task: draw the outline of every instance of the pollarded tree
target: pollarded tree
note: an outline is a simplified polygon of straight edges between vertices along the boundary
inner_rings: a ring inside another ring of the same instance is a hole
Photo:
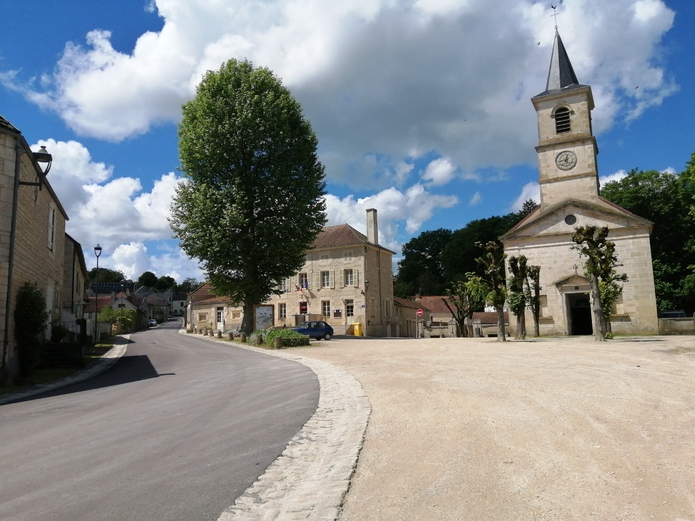
[[[526,334],[525,313],[527,301],[527,295],[525,291],[525,285],[528,276],[527,259],[523,254],[519,256],[513,256],[509,258],[509,266],[512,273],[509,280],[509,296],[508,294],[509,309],[517,317],[516,339],[526,339]]]
[[[227,296],[236,304],[243,304],[242,332],[252,332],[254,306],[267,300],[281,280],[297,272],[304,262],[306,253],[326,222],[324,169],[316,156],[317,140],[298,103],[267,68],[254,68],[250,62],[230,60],[217,71],[208,72],[198,87],[195,98],[183,105],[183,117],[178,129],[181,166],[185,178],[178,188],[172,204],[171,227],[182,248],[187,254],[200,260],[209,281],[217,294]]]
[[[465,321],[470,320],[475,309],[484,305],[484,301],[480,292],[476,291],[477,287],[475,282],[470,281],[476,276],[470,272],[465,280],[456,280],[444,291],[448,298],[442,299],[457,324],[460,335],[464,337],[472,336],[472,325],[467,326]]]
[[[539,327],[540,311],[541,306],[540,297],[540,292],[541,288],[540,283],[540,273],[541,267],[536,265],[527,266],[527,275],[525,283],[525,288],[526,300],[531,311],[534,324],[534,337],[540,337]]]
[[[506,334],[503,308],[507,296],[507,292],[505,276],[505,262],[506,256],[503,252],[502,246],[494,241],[490,241],[484,244],[479,242],[475,244],[484,250],[484,255],[475,259],[482,267],[484,274],[478,277],[472,276],[468,278],[473,286],[478,286],[478,292],[482,290],[484,294],[484,301],[491,303],[494,307],[497,315],[498,333],[497,341],[506,341]]]
[[[615,249],[615,243],[606,239],[610,230],[606,227],[588,226],[576,227],[572,239],[576,244],[573,248],[577,249],[586,260],[584,266],[585,272],[589,278],[591,287],[593,320],[596,340],[605,342],[608,329],[607,324],[610,320],[611,307],[622,289],[619,283],[627,280],[627,275],[617,273],[615,267],[620,266]]]

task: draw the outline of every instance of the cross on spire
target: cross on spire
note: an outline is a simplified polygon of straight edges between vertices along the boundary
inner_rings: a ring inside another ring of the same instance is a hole
[[[557,20],[557,14],[558,16],[557,9],[557,5],[551,5],[551,7],[553,10],[553,16],[555,20],[555,27],[556,31],[558,29]]]

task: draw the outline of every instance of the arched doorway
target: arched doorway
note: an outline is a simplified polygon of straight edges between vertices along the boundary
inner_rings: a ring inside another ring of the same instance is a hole
[[[569,335],[593,335],[593,330],[591,312],[590,298],[588,293],[571,293],[566,295],[569,324]]]

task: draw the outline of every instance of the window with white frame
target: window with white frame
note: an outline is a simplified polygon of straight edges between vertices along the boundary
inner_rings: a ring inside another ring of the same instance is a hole
[[[322,314],[325,318],[326,317],[330,316],[331,307],[330,305],[330,301],[321,301],[322,310]]]
[[[282,279],[279,284],[279,291],[284,292],[282,293],[287,292],[287,283],[286,279]]]
[[[301,289],[308,289],[308,274],[304,272],[299,274],[299,285]]]
[[[55,246],[56,210],[55,206],[51,203],[49,208],[48,219],[48,226],[47,245],[50,251],[53,251]]]
[[[321,274],[321,287],[326,288],[330,287],[330,271],[322,271]]]
[[[287,304],[285,303],[279,303],[278,306],[278,314],[280,319],[286,319],[287,317]]]
[[[353,252],[351,251],[344,253],[344,259],[347,263],[348,262],[352,261],[353,257]]]
[[[344,285],[347,286],[354,286],[354,270],[352,269],[345,269],[344,272]]]
[[[347,317],[351,317],[354,316],[354,301],[351,299],[347,300],[345,300],[345,304],[346,314]]]

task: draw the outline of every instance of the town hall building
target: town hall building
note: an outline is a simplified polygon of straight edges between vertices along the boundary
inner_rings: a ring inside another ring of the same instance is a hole
[[[614,307],[611,322],[613,334],[657,334],[658,324],[650,243],[651,223],[600,197],[597,162],[598,146],[592,130],[591,112],[594,104],[591,87],[579,83],[558,32],[556,32],[546,90],[531,99],[537,112],[539,141],[537,148],[541,204],[501,238],[505,252],[509,257],[524,255],[530,265],[540,265],[541,305],[540,331],[542,335],[570,335],[593,334],[589,280],[585,277],[583,267],[585,261],[573,247],[571,237],[577,227],[590,225],[609,228],[608,240],[615,242],[620,273],[626,273],[629,280],[623,286],[623,291]]]

